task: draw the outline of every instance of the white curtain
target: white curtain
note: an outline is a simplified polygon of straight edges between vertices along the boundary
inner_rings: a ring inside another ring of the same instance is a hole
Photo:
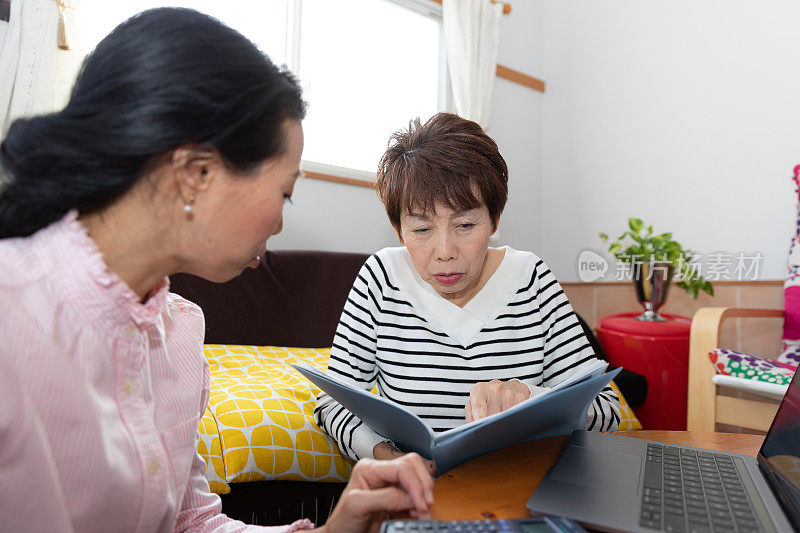
[[[53,110],[54,73],[58,43],[59,10],[55,0],[12,0],[10,18],[0,53],[0,136],[5,136],[11,123],[17,117],[49,112]]]
[[[497,54],[503,5],[499,2],[495,4],[488,0],[443,0],[443,19],[448,65],[456,110],[460,116],[479,123],[486,131],[489,125],[492,90],[496,73]]]

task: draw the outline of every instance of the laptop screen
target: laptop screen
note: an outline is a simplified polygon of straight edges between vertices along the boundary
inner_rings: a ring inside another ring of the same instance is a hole
[[[800,524],[800,372],[796,372],[794,377],[787,391],[759,452],[758,461],[773,490],[792,521],[796,524]]]

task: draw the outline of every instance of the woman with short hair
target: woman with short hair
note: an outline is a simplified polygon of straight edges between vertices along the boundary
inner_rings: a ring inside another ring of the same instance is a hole
[[[0,444],[0,529],[11,531],[265,531],[222,516],[220,498],[209,491],[204,460],[198,453],[198,423],[210,395],[209,367],[201,352],[205,330],[201,308],[169,291],[168,275],[184,271],[221,283],[258,264],[268,238],[282,229],[282,209],[300,172],[305,108],[298,83],[239,33],[194,10],[158,9],[139,14],[114,29],[85,60],[66,108],[52,114],[15,120],[0,147],[0,165],[5,176],[0,194],[0,347]],[[419,456],[388,463],[369,461],[355,464],[349,484],[322,530],[351,533],[372,530],[387,511],[407,510],[424,519],[432,502],[432,480]],[[285,532],[314,527],[306,519],[268,531]]]
[[[490,236],[496,231],[507,197],[508,170],[495,142],[475,123],[447,113],[439,113],[422,125],[417,119],[408,129],[394,134],[379,166],[377,190],[402,246],[382,249],[367,260],[356,279],[343,311],[330,354],[329,372],[351,384],[368,390],[377,385],[378,394],[399,403],[428,423],[436,433],[505,410],[543,388],[550,387],[596,359],[569,301],[546,264],[533,253],[489,246]],[[403,453],[323,392],[317,399],[315,419],[351,458],[390,458]],[[606,386],[590,406],[585,427],[591,430],[613,430],[620,420],[618,397]]]

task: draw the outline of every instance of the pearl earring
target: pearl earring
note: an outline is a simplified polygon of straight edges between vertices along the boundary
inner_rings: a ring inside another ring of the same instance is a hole
[[[192,209],[192,205],[195,200],[195,196],[192,194],[190,194],[187,199],[183,209],[187,220],[191,220],[193,217]]]

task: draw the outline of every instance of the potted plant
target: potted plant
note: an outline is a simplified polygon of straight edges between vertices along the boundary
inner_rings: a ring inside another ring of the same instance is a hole
[[[633,272],[633,280],[639,302],[644,306],[645,312],[637,318],[641,320],[654,321],[666,320],[657,313],[658,309],[665,301],[670,284],[676,271],[680,280],[677,284],[695,299],[701,290],[710,295],[714,294],[713,287],[709,281],[705,280],[692,262],[694,257],[692,251],[684,248],[672,238],[672,233],[655,234],[652,225],[646,226],[642,220],[637,218],[628,218],[629,229],[610,244],[608,250],[618,261],[631,264]],[[607,234],[599,233],[602,242],[608,242],[609,238]]]

